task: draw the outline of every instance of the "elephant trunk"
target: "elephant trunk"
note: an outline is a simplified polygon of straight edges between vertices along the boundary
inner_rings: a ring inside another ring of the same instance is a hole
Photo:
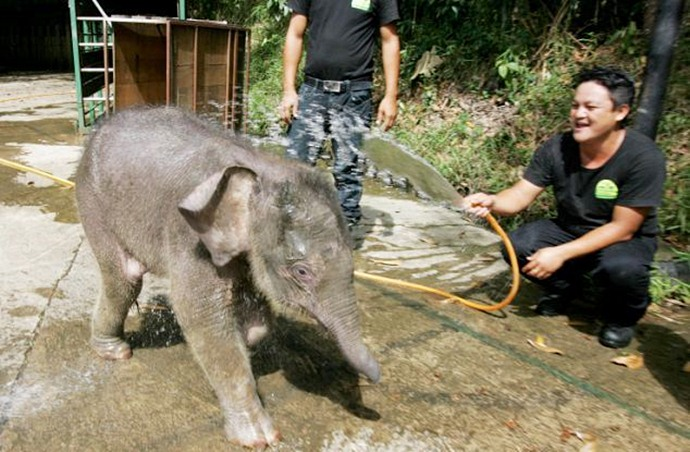
[[[381,374],[380,366],[368,349],[361,341],[353,346],[353,344],[343,344],[338,338],[338,342],[345,357],[352,366],[372,381],[377,384],[380,380]]]
[[[348,362],[358,371],[366,376],[374,383],[378,383],[381,375],[380,366],[362,340],[361,332],[354,293],[352,293],[347,302],[341,298],[334,304],[342,309],[327,309],[328,312],[315,312],[317,318],[335,337],[341,351]]]

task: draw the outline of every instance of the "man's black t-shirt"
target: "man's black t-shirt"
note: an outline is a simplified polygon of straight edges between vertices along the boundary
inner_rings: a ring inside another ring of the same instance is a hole
[[[626,129],[626,136],[620,148],[602,167],[595,169],[586,169],[580,165],[579,146],[570,133],[557,135],[549,140],[537,150],[524,174],[526,180],[540,187],[552,186],[557,202],[558,222],[561,227],[578,236],[607,223],[611,221],[613,210],[616,205],[631,207],[651,207],[650,211],[636,235],[653,236],[658,232],[656,211],[661,202],[665,177],[665,159],[663,154],[651,139],[632,129]]]
[[[309,76],[326,80],[362,80],[371,79],[373,72],[373,53],[376,36],[380,26],[399,20],[397,0],[289,0],[288,5],[293,12],[308,16],[306,63],[304,73]]]

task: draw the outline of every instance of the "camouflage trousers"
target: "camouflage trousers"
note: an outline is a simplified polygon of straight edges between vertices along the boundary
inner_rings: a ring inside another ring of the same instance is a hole
[[[305,83],[300,87],[298,111],[290,126],[288,133],[289,143],[286,152],[287,157],[315,165],[326,140],[331,140],[333,155],[332,171],[343,214],[350,223],[357,223],[361,217],[360,201],[362,194],[362,169],[360,165],[361,149],[365,133],[369,130],[372,117],[372,95],[371,82],[335,82],[337,90],[314,79],[311,84]]]

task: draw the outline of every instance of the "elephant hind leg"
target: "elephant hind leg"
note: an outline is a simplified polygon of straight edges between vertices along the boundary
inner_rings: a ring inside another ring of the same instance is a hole
[[[101,358],[110,360],[129,359],[132,355],[131,347],[124,339],[124,325],[129,309],[135,302],[142,288],[143,275],[146,271],[143,265],[129,255],[119,247],[115,247],[115,252],[97,253],[97,257],[101,270],[102,281],[100,294],[93,313],[92,326],[91,346]]]

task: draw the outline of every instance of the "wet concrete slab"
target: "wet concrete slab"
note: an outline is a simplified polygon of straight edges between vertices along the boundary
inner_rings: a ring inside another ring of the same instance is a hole
[[[597,343],[593,307],[584,302],[570,315],[547,319],[535,316],[532,309],[540,291],[525,283],[515,301],[503,311],[489,314],[441,301],[439,297],[359,279],[356,284],[365,341],[382,363],[382,383],[369,384],[351,372],[329,337],[309,319],[290,312],[281,315],[272,336],[253,352],[252,362],[262,400],[284,438],[276,450],[321,451],[579,450],[595,438],[598,450],[690,451],[690,375],[682,370],[688,358],[688,327],[685,319],[666,319],[651,312],[643,320],[634,343],[623,351],[608,350]],[[167,281],[147,276],[139,308],[131,310],[126,331],[135,351],[132,360],[110,363],[97,358],[88,347],[90,313],[100,284],[97,267],[77,219],[72,192],[47,181],[31,181],[15,171],[0,166],[0,451],[92,450],[97,451],[147,450],[156,451],[240,450],[224,440],[222,416],[215,395],[185,343],[172,313],[166,309]],[[508,268],[500,259],[498,238],[482,223],[471,223],[463,214],[370,184],[363,199],[364,221],[358,233],[363,240],[355,255],[358,270],[427,285],[489,303],[504,297],[510,283]],[[82,140],[71,119],[37,115],[23,134],[7,120],[0,127],[0,156],[72,177]],[[626,353],[643,356],[645,365],[635,371],[609,362],[612,358]],[[563,355],[538,351],[527,342],[541,335]],[[0,77],[0,119],[9,97]],[[66,98],[62,109],[67,110],[72,101]],[[30,145],[47,146],[40,152]]]

